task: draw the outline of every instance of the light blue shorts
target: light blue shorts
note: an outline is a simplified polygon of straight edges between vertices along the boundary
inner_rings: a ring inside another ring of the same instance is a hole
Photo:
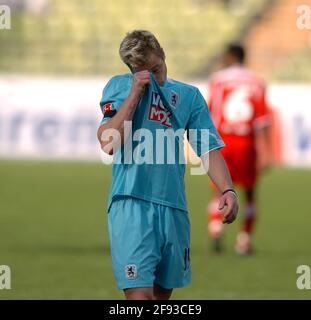
[[[124,197],[116,199],[112,203],[108,215],[108,224],[113,270],[119,289],[143,287],[152,287],[156,284],[167,289],[183,287],[187,285],[191,282],[190,247],[190,225],[188,213],[185,211],[131,197]]]

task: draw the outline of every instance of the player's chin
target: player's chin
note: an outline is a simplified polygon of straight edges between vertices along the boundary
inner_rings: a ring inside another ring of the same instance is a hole
[[[156,78],[156,80],[160,86],[164,85],[164,84],[166,80],[167,79],[163,77],[161,78]]]

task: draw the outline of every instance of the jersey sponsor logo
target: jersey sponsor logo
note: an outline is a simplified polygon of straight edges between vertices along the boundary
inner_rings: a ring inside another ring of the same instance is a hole
[[[164,106],[161,99],[160,98],[159,94],[155,92],[152,92],[151,104],[150,105],[148,119],[152,121],[156,121],[159,122],[163,125],[168,127],[172,127],[169,117],[171,116],[171,114]]]
[[[132,280],[137,278],[137,268],[135,264],[129,264],[131,265],[126,265],[125,268],[125,275],[128,280]]]

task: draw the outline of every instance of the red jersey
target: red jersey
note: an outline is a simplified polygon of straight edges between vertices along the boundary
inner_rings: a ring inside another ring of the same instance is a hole
[[[213,75],[209,83],[208,94],[208,103],[214,123],[218,131],[224,140],[231,143],[235,141],[245,144],[254,144],[254,130],[268,125],[269,120],[267,107],[265,99],[265,84],[256,75],[241,65],[235,65],[218,72]]]

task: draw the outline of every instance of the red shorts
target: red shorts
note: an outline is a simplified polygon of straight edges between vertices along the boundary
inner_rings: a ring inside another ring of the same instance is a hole
[[[245,144],[243,143],[235,144],[227,142],[225,147],[221,150],[221,154],[222,154],[226,162],[232,178],[233,183],[245,189],[250,189],[254,187],[256,183],[257,176],[256,163],[256,154],[254,146],[251,144]]]

